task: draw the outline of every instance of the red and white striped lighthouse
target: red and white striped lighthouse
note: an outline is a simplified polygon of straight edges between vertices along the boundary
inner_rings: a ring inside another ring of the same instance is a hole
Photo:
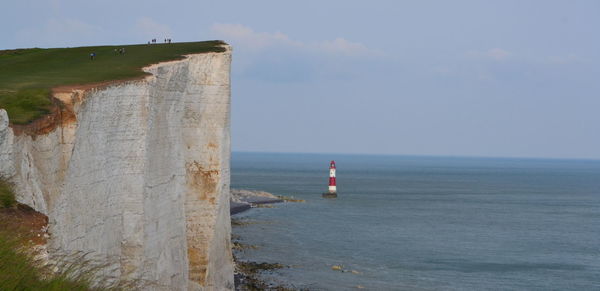
[[[330,163],[329,173],[330,171],[329,178],[329,185],[328,189],[329,193],[335,193],[337,192],[336,187],[336,168],[335,161],[332,160]]]

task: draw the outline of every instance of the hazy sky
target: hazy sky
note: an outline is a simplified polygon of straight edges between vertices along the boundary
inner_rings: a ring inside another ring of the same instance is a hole
[[[111,0],[95,1],[69,0],[35,1],[21,0],[3,2],[0,14],[0,48],[73,46],[107,44],[144,43],[150,39],[170,37],[175,41],[223,39],[234,46],[232,124],[233,150],[248,151],[311,152],[576,158],[600,158],[600,1],[347,1],[260,1],[115,1]]]

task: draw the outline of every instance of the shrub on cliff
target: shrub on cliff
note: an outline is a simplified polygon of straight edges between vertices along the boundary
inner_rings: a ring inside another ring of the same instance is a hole
[[[8,208],[13,206],[16,204],[16,200],[15,195],[10,184],[4,180],[0,179],[0,208]]]

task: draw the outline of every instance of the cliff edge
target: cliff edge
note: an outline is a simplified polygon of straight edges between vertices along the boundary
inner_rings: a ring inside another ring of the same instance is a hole
[[[230,71],[231,53],[228,46],[226,51],[187,55],[183,60],[159,63],[143,69],[153,75],[140,80],[125,81],[100,88],[63,90],[55,95],[65,110],[73,114],[59,115],[58,126],[49,132],[41,134],[30,134],[10,127],[6,111],[0,109],[0,176],[14,183],[19,201],[48,216],[50,237],[47,245],[51,254],[83,252],[108,265],[101,272],[108,279],[134,281],[141,289],[162,290],[212,290],[233,289],[233,265],[230,242],[229,197],[230,175]]]

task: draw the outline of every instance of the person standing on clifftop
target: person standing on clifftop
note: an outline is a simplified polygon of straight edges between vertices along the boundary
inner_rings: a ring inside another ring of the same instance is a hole
[[[94,60],[96,55],[95,52],[91,52],[93,53],[90,53],[90,60]]]

